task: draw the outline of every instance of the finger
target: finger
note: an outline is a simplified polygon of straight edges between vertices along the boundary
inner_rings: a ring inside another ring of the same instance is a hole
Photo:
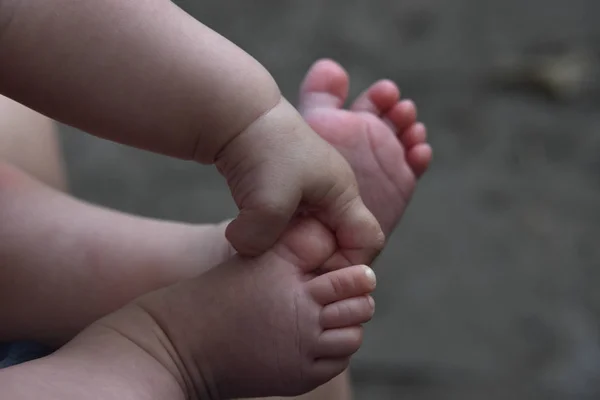
[[[360,197],[356,196],[348,201],[339,198],[339,202],[346,203],[342,206],[332,205],[325,210],[323,218],[335,233],[338,245],[344,257],[343,258],[352,264],[370,264],[382,250],[385,242],[385,236],[377,220],[364,204]]]
[[[300,201],[300,193],[294,188],[286,190],[285,186],[275,187],[279,190],[261,193],[261,198],[254,198],[248,201],[249,205],[241,204],[238,216],[228,226],[226,230],[226,237],[237,252],[243,256],[256,256],[260,255],[273,246],[284,231],[294,215]]]
[[[358,187],[355,176],[349,164],[337,151],[330,151],[327,157],[329,161],[327,168],[314,168],[308,176],[307,182],[313,182],[309,190],[305,190],[303,201],[317,210],[316,217],[330,228],[335,234],[338,246],[351,264],[370,264],[382,249],[385,241],[385,236],[378,222],[372,213],[367,209],[359,195]]]

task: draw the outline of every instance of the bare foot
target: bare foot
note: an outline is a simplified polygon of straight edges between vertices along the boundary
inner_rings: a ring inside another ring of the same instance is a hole
[[[171,371],[191,398],[208,398],[213,399],[302,394],[334,378],[348,366],[350,356],[358,350],[362,342],[362,324],[370,320],[374,311],[374,301],[368,294],[375,288],[375,276],[370,268],[363,266],[354,266],[323,274],[315,272],[335,251],[335,238],[321,224],[312,219],[297,220],[272,250],[255,259],[234,258],[193,280],[186,281],[143,297],[136,303],[100,321],[100,325],[117,331],[151,354]],[[153,322],[150,328],[139,329],[144,318]]]
[[[342,108],[348,95],[349,79],[345,70],[338,64],[330,60],[321,60],[314,64],[309,71],[301,87],[299,110],[312,128],[339,151],[351,165],[357,178],[361,195],[366,205],[379,221],[385,234],[390,234],[403,214],[415,189],[417,180],[427,169],[432,157],[432,149],[426,141],[426,130],[423,124],[416,121],[416,108],[411,100],[400,100],[399,88],[393,82],[386,80],[378,81],[359,96],[348,110]]]

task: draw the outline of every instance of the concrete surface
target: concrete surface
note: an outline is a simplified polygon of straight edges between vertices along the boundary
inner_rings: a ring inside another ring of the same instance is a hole
[[[186,0],[178,3],[199,19],[246,49],[273,72],[287,96],[294,99],[303,74],[313,60],[326,55],[342,62],[352,74],[354,94],[381,76],[394,79],[419,106],[421,119],[428,124],[436,154],[432,170],[422,182],[404,220],[378,263],[377,316],[367,329],[366,342],[353,367],[358,399],[600,399],[600,246],[600,116],[594,74],[586,75],[587,94],[558,102],[518,87],[507,91],[490,84],[495,59],[507,54],[518,58],[526,48],[555,43],[568,48],[582,48],[598,53],[600,2],[589,0],[466,0],[276,1]],[[77,196],[107,206],[144,215],[188,221],[216,221],[233,215],[235,208],[215,170],[126,148],[65,129],[64,141],[72,189]]]

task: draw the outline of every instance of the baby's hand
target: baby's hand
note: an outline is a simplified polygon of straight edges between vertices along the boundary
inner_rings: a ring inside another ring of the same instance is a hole
[[[283,99],[280,104],[258,119],[224,148],[216,159],[217,167],[227,180],[234,199],[240,210],[238,217],[227,227],[226,236],[233,246],[241,255],[256,256],[270,248],[280,236],[296,212],[310,212],[335,232],[342,255],[352,264],[369,264],[381,249],[385,239],[379,224],[361,200],[354,174],[345,159],[306,125],[302,118],[288,102]]]

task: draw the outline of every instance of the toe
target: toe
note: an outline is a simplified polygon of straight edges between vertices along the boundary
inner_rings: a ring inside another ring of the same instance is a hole
[[[427,131],[425,126],[421,123],[415,123],[408,127],[400,136],[400,140],[402,144],[407,150],[419,144],[425,143],[427,138]]]
[[[371,268],[363,265],[353,266],[333,271],[317,277],[307,283],[308,289],[316,301],[323,305],[327,305],[342,300],[360,296],[367,294],[373,291],[376,285],[376,279],[375,274]]]
[[[384,119],[391,129],[392,129],[400,135],[402,135],[406,129],[415,124],[417,116],[417,110],[415,104],[410,100],[403,100],[398,102],[385,114]]]
[[[421,177],[426,171],[428,169],[432,159],[432,149],[430,145],[426,143],[422,143],[415,146],[407,152],[406,157],[407,162],[413,171],[416,177]]]
[[[320,337],[316,349],[316,358],[341,358],[350,356],[359,350],[363,340],[363,330],[361,326],[355,326],[346,328],[325,330]]]
[[[302,113],[313,108],[320,108],[324,107],[331,108],[338,108],[342,107],[347,98],[349,85],[349,78],[347,72],[337,63],[329,59],[325,59],[316,62],[309,70],[301,86],[299,108]]]
[[[364,112],[369,112],[381,116],[390,110],[398,100],[400,96],[400,92],[396,84],[388,80],[381,80],[374,84],[360,95],[357,98],[351,107],[351,111]]]
[[[363,296],[352,298],[332,303],[324,307],[321,313],[321,326],[325,329],[341,328],[359,325],[370,321],[373,316],[375,308],[374,299],[370,296]]]

